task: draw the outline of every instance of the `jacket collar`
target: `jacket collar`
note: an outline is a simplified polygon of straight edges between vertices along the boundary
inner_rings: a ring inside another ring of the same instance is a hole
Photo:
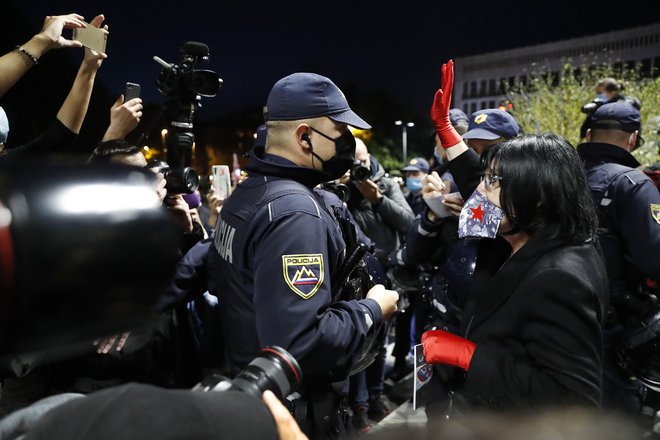
[[[627,151],[622,148],[612,144],[592,142],[589,142],[578,145],[577,149],[578,153],[583,160],[585,160],[587,167],[589,167],[604,163],[614,163],[634,168],[640,167],[640,163]]]
[[[266,153],[264,147],[255,147],[250,153],[250,161],[247,166],[246,169],[250,175],[272,176],[277,177],[295,180],[309,188],[313,188],[319,184],[330,180],[326,173],[313,169],[302,167],[283,157],[272,154]]]
[[[490,266],[489,269],[497,271],[491,277],[489,281],[478,287],[476,300],[472,314],[468,313],[465,317],[473,315],[469,328],[470,333],[482,322],[495,312],[512,294],[516,290],[523,279],[527,276],[529,271],[536,262],[547,253],[568,243],[567,239],[559,237],[553,237],[554,227],[540,233],[533,237],[517,252],[511,256],[497,270],[497,265],[501,263],[501,256],[498,262],[491,261],[486,263]]]

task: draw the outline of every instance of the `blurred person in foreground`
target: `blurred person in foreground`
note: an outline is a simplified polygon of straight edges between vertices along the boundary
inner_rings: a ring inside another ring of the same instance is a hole
[[[454,75],[452,60],[442,66],[442,83],[434,98],[431,115],[461,192],[472,192],[459,216],[458,235],[480,237],[475,271],[464,294],[466,305],[456,334],[438,329],[425,332],[422,338],[426,362],[435,365],[434,379],[445,378],[449,395],[427,410],[431,425],[452,413],[478,408],[523,411],[559,405],[601,406],[604,305],[607,292],[607,278],[602,260],[594,244],[597,220],[583,168],[575,150],[565,139],[552,134],[524,135],[490,147],[482,163],[478,155],[466,145],[450,123],[449,112]]]

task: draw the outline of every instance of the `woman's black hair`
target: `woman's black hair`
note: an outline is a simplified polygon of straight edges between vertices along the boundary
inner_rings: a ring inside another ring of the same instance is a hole
[[[123,139],[114,139],[110,140],[99,142],[97,146],[93,151],[88,161],[89,162],[97,163],[104,162],[110,162],[113,157],[118,156],[130,156],[142,152],[140,148],[131,144]]]
[[[577,153],[571,144],[564,138],[555,134],[546,133],[535,135],[524,135],[505,141],[490,148],[484,158],[492,173],[502,177],[500,181],[500,203],[511,224],[511,230],[505,234],[509,235],[523,231],[530,235],[534,235],[550,226],[557,231],[551,235],[567,237],[572,243],[582,243],[594,237],[597,225],[597,216],[583,166]]]

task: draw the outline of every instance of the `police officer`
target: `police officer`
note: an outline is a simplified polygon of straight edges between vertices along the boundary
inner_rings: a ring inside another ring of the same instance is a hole
[[[657,254],[660,247],[660,194],[649,177],[637,169],[641,164],[630,154],[636,145],[641,125],[639,110],[626,102],[621,101],[601,105],[591,117],[591,126],[586,135],[587,142],[578,146],[578,151],[585,164],[589,184],[597,205],[599,220],[600,242],[607,266],[611,305],[606,333],[609,344],[606,348],[604,376],[603,407],[639,411],[641,404],[640,387],[619,366],[614,351],[622,336],[624,322],[632,318],[634,322],[639,322],[643,315],[653,312],[654,297],[648,294],[647,280],[657,281],[660,277],[660,259]]]
[[[263,346],[280,345],[296,358],[302,368],[304,384],[299,393],[302,397],[292,402],[294,415],[306,434],[314,439],[341,436],[347,420],[341,408],[342,393],[330,384],[346,380],[352,362],[360,355],[365,342],[396,310],[398,294],[379,285],[370,289],[363,300],[339,301],[332,294],[346,255],[346,244],[336,220],[312,190],[317,184],[340,178],[354,162],[355,140],[348,125],[367,130],[370,126],[351,110],[341,90],[329,78],[311,73],[294,73],[276,82],[267,99],[268,122],[266,148],[254,148],[247,170],[248,176],[224,203],[216,228],[214,244],[211,250],[229,361],[236,372],[245,367]]]

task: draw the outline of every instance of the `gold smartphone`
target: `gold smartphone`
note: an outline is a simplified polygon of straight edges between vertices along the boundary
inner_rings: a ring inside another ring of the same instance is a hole
[[[73,39],[78,41],[86,47],[100,53],[105,53],[107,38],[107,33],[101,29],[100,29],[87,23],[85,28],[75,28],[73,31]]]

